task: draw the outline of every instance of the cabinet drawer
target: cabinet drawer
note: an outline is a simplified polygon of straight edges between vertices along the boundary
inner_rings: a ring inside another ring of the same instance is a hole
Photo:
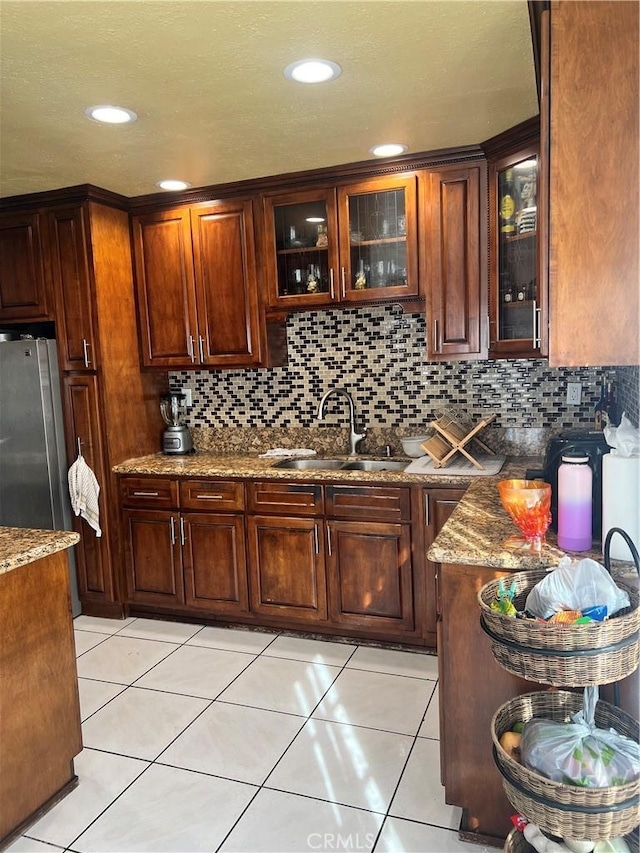
[[[320,516],[323,512],[323,506],[322,485],[309,483],[255,482],[248,485],[248,507],[250,512],[268,513],[280,515],[307,516]]]
[[[328,518],[337,518],[374,521],[410,521],[410,490],[406,488],[399,488],[379,486],[326,486],[326,513]]]
[[[188,480],[180,483],[180,494],[181,508],[216,512],[221,511],[236,511],[244,509],[244,487],[242,482],[206,480]]]
[[[134,507],[143,507],[155,509],[166,508],[178,508],[178,484],[176,480],[161,478],[140,478],[126,477],[120,479],[120,494],[122,505]]]

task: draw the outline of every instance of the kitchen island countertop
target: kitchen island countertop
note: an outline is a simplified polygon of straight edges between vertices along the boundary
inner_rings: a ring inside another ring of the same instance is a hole
[[[503,543],[508,537],[520,535],[518,529],[502,506],[496,484],[502,479],[524,477],[526,468],[536,467],[539,459],[513,460],[498,476],[475,478],[427,552],[429,559],[435,562],[450,564],[475,565],[501,569],[523,571],[557,565],[562,557],[569,556],[573,559],[591,558],[603,564],[602,550],[596,541],[592,550],[576,553],[568,553],[557,547],[556,533],[548,530],[540,553],[522,550],[509,550],[503,547]],[[624,575],[628,572],[638,580],[633,564],[620,561],[612,561],[612,568]]]
[[[0,527],[0,575],[72,546],[80,540],[80,536],[76,532],[66,531],[56,531],[24,528]]]

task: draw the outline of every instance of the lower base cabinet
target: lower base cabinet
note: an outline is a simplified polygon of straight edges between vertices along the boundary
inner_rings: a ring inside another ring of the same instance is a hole
[[[245,613],[249,610],[245,549],[245,527],[243,516],[205,513],[185,513],[180,519],[183,540],[182,545],[185,593],[185,601],[187,605],[220,613]]]
[[[129,608],[187,615],[191,612],[241,622],[430,647],[435,645],[436,627],[437,565],[426,560],[426,550],[464,491],[381,484],[321,484],[312,482],[184,480],[132,476],[120,478],[124,542],[126,603]]]
[[[251,611],[260,614],[310,622],[327,621],[326,581],[324,555],[320,549],[320,521],[315,519],[283,517],[249,516],[248,521],[249,563],[249,574],[251,593]]]
[[[176,531],[177,523],[175,514],[160,511],[138,510],[124,510],[123,521],[125,548],[125,563],[127,596],[129,601],[154,605],[181,604],[185,603],[181,547]]]
[[[331,622],[339,626],[373,630],[397,635],[414,630],[415,624],[411,551],[411,525],[342,521],[331,521],[327,526],[327,536],[330,615]]]

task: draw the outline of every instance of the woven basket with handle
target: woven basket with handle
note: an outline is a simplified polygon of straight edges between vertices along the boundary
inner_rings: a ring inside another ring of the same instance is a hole
[[[493,655],[502,667],[513,674],[538,683],[571,687],[595,686],[619,681],[634,672],[638,665],[640,617],[640,597],[637,590],[617,579],[616,584],[629,594],[630,605],[603,622],[594,622],[583,625],[569,625],[542,623],[531,620],[513,618],[491,610],[491,603],[496,597],[501,580],[496,579],[483,586],[478,593],[482,627],[491,639]],[[522,611],[529,592],[547,574],[545,570],[533,570],[511,574],[508,579],[509,584],[515,583],[516,594],[513,602],[517,610]]]
[[[502,734],[510,730],[517,721],[526,722],[535,717],[567,722],[583,707],[583,694],[553,690],[520,695],[505,703],[494,714],[491,725],[495,761],[503,778],[503,785],[507,798],[519,812],[546,832],[563,837],[582,839],[603,840],[623,836],[635,829],[640,822],[640,779],[618,786],[595,788],[586,788],[553,781],[527,768],[511,757],[500,745],[499,740]],[[614,728],[617,732],[639,742],[640,726],[630,715],[610,704],[600,701],[596,706],[595,720],[597,727],[605,729]]]

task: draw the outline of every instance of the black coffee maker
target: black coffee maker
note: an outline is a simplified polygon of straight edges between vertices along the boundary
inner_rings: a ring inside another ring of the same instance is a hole
[[[552,486],[551,509],[552,519],[551,528],[557,531],[557,518],[558,510],[557,491],[558,469],[562,461],[562,455],[570,451],[588,457],[593,476],[593,499],[592,526],[593,538],[600,540],[602,531],[602,457],[611,450],[606,442],[603,432],[574,429],[569,429],[551,438],[547,446],[543,469],[528,469],[525,475],[527,479],[543,479]]]

